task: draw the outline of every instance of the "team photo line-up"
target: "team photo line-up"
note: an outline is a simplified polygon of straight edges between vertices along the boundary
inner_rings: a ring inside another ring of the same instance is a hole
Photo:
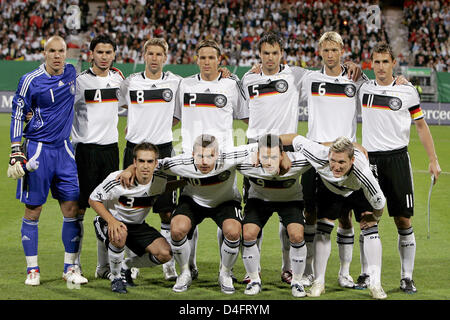
[[[63,280],[79,286],[88,282],[82,271],[80,261],[86,209],[90,207],[97,213],[93,223],[97,240],[97,263],[95,278],[110,279],[112,292],[127,293],[142,268],[162,265],[164,279],[175,282],[173,292],[186,292],[198,275],[196,256],[199,223],[210,217],[217,225],[217,237],[220,254],[218,284],[224,294],[235,293],[233,267],[240,253],[246,272],[244,279],[246,295],[257,295],[262,289],[260,257],[265,225],[274,212],[278,213],[282,257],[281,280],[289,285],[294,297],[317,297],[325,293],[325,274],[331,250],[330,235],[338,219],[337,238],[340,263],[338,282],[341,287],[366,289],[375,300],[387,298],[381,284],[382,245],[377,228],[385,207],[398,229],[398,249],[401,263],[400,289],[409,294],[417,292],[413,277],[416,243],[411,221],[414,211],[413,179],[408,151],[410,128],[413,121],[429,161],[429,171],[436,181],[441,171],[430,131],[425,121],[417,91],[404,77],[393,75],[396,59],[389,45],[382,41],[373,48],[371,56],[375,79],[370,81],[354,62],[341,63],[344,51],[341,35],[331,30],[323,34],[317,44],[323,65],[319,71],[283,64],[283,40],[278,34],[270,32],[262,34],[258,46],[260,61],[240,79],[220,66],[221,48],[214,40],[201,40],[196,47],[196,60],[200,73],[184,78],[163,70],[169,47],[163,38],[150,38],[143,46],[145,70],[126,77],[113,66],[116,54],[116,43],[108,35],[98,35],[90,42],[91,68],[78,74],[73,66],[65,62],[67,46],[63,38],[55,35],[47,39],[44,48],[44,64],[22,76],[13,100],[10,131],[11,149],[7,176],[17,180],[16,198],[26,205],[20,232],[27,265],[25,285],[40,286],[40,270],[38,260],[38,227],[40,215],[49,193],[58,201],[63,215],[62,238],[64,250]],[[360,227],[360,251],[361,271],[357,282],[349,274],[354,242],[353,214]],[[118,115],[120,107],[127,109],[126,145],[123,154],[123,169],[119,170]],[[233,120],[242,120],[248,126],[245,143],[234,146]],[[308,106],[308,130],[305,136],[298,135],[299,104]],[[176,154],[173,147],[173,127],[181,122],[182,152]],[[160,231],[145,222],[150,209],[161,216]],[[362,143],[356,143],[357,112],[362,114]],[[237,171],[243,176],[243,190],[237,188]]]

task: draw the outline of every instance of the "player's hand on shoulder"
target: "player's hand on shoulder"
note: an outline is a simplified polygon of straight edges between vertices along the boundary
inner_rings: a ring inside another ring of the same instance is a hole
[[[223,78],[229,78],[231,76],[231,72],[225,67],[221,67],[217,70],[219,70],[219,72],[221,72]]]
[[[282,154],[283,157],[281,162],[280,165],[280,170],[279,174],[280,176],[285,174],[291,169],[292,163],[285,151],[283,151]]]
[[[257,63],[258,64],[253,65],[250,71],[253,73],[260,73],[261,71],[261,64]]]
[[[348,73],[348,78],[356,82],[361,76],[362,72],[361,68],[358,65],[351,61],[348,61],[343,64],[347,67]]]
[[[409,81],[402,75],[395,77],[395,84],[398,85],[405,85],[409,84]]]
[[[135,170],[133,166],[131,165],[126,169],[121,172],[116,178],[116,180],[120,181],[121,185],[125,188],[129,188],[133,183],[135,178]]]

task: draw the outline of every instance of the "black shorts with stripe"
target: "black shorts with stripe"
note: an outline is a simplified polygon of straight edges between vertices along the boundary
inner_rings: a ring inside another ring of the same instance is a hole
[[[275,211],[277,212],[281,221],[285,227],[292,223],[297,223],[305,225],[305,219],[303,213],[303,208],[304,206],[303,201],[292,201],[284,202],[266,201],[254,198],[249,198],[244,208],[244,217],[243,224],[252,223],[258,225],[262,229]]]
[[[162,194],[158,198],[153,206],[153,213],[160,213],[173,212],[176,206],[177,191],[175,191]],[[127,141],[126,146],[124,150],[123,165],[123,169],[127,169],[129,165],[133,164],[133,150],[136,144]],[[158,145],[157,146],[159,153],[159,160],[167,157],[173,157],[174,153],[172,142]],[[168,181],[177,180],[177,177],[173,176],[168,176]]]
[[[156,229],[145,222],[141,224],[131,224],[125,223],[127,230],[128,235],[126,241],[126,246],[132,251],[139,256],[143,256],[146,252],[146,248],[157,239],[163,236]],[[99,216],[94,217],[94,226],[96,235],[98,240],[102,241],[107,247],[109,243],[108,234],[108,225],[106,221]]]
[[[90,207],[88,203],[89,197],[95,188],[104,181],[109,174],[119,170],[119,151],[118,144],[116,143],[105,145],[89,144],[77,143],[75,149],[75,158],[77,167],[80,191],[79,201],[79,208],[84,209]]]
[[[407,217],[413,216],[414,212],[414,204],[413,179],[410,158],[406,147],[397,150],[378,152],[369,152],[369,161],[375,176],[378,180],[380,186],[386,198],[389,216],[394,217],[398,216]]]
[[[179,215],[187,216],[191,221],[191,229],[188,234],[188,238],[191,239],[195,227],[201,223],[206,218],[210,218],[214,220],[218,227],[222,229],[223,222],[227,219],[232,219],[242,222],[241,206],[239,202],[233,200],[224,202],[214,208],[210,208],[199,205],[189,196],[183,195],[179,197],[178,205],[173,214],[172,217]]]
[[[353,210],[357,222],[360,222],[362,213],[368,211],[373,213],[373,208],[366,198],[362,189],[357,190],[353,192],[347,197],[334,193],[327,188],[320,178],[317,182],[317,195],[318,199],[317,206],[317,219],[325,218],[333,220],[348,217],[349,212]]]

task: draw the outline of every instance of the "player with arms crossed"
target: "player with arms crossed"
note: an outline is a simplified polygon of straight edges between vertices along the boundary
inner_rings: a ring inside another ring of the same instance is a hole
[[[178,121],[174,116],[176,98],[181,77],[170,72],[163,72],[163,66],[167,59],[168,45],[164,39],[154,38],[145,41],[144,50],[145,71],[132,74],[122,83],[121,87],[119,105],[128,109],[127,121],[126,144],[123,161],[123,168],[126,168],[133,163],[133,148],[138,144],[144,142],[150,142],[158,146],[160,158],[170,157],[174,155],[172,128]],[[176,205],[176,192],[164,193],[159,197],[153,207],[153,212],[159,213],[161,220],[161,232],[169,243],[170,241],[170,216]],[[175,280],[177,276],[174,259],[163,265],[163,272],[166,280]],[[170,181],[177,178],[169,177]]]
[[[301,136],[291,135],[281,135],[282,141],[286,144],[292,144],[296,152],[301,152],[315,169],[323,183],[318,186],[318,197],[324,201],[318,202],[317,211],[318,222],[322,224],[324,228],[317,232],[329,235],[334,227],[334,220],[341,216],[346,216],[350,210],[354,211],[356,220],[359,224],[364,238],[364,251],[367,257],[368,271],[371,276],[369,287],[372,296],[377,299],[383,299],[387,297],[381,286],[381,265],[382,255],[381,243],[378,232],[378,222],[381,217],[386,200],[376,179],[370,169],[369,162],[364,153],[355,148],[355,144],[345,137],[340,137],[332,143],[324,143],[330,147],[312,141]],[[315,279],[307,296],[317,297],[325,292],[325,278],[326,268],[331,249],[331,243],[326,247],[322,248],[323,252],[320,256],[315,256],[314,263]]]
[[[27,263],[27,272],[26,285],[40,285],[40,270],[38,262],[38,223],[42,208],[47,198],[50,189],[53,197],[58,200],[63,216],[62,239],[65,250],[63,279],[74,284],[81,284],[86,283],[87,279],[81,276],[80,270],[76,263],[79,249],[81,230],[80,225],[77,219],[79,190],[76,164],[72,146],[69,140],[73,119],[73,107],[76,90],[76,69],[71,65],[65,63],[66,53],[67,48],[64,39],[58,36],[53,36],[48,39],[44,47],[44,63],[35,70],[25,75],[20,79],[17,91],[13,99],[10,133],[12,151],[10,157],[10,165],[8,169],[8,176],[19,179],[16,196],[26,207],[21,229],[22,241]],[[28,112],[32,113],[31,119],[23,131],[23,123]],[[26,174],[22,167],[27,163],[27,158],[29,163]],[[26,138],[21,149],[22,134]]]
[[[157,197],[165,191],[166,185],[166,177],[154,171],[158,163],[158,150],[156,146],[150,143],[142,143],[135,146],[134,153],[135,183],[128,188],[124,188],[116,178],[122,171],[117,171],[110,174],[90,195],[89,203],[98,215],[95,220],[95,229],[98,239],[107,244],[111,275],[111,288],[113,292],[122,293],[127,293],[126,286],[135,286],[131,277],[131,267],[153,267],[169,261],[172,257],[170,245],[156,229],[148,225],[145,220]],[[137,255],[124,260],[124,249],[125,245]]]
[[[245,268],[250,279],[244,293],[248,295],[257,295],[261,290],[261,281],[259,273],[260,257],[261,253],[256,244],[258,235],[274,212],[276,211],[285,227],[289,238],[289,257],[292,270],[291,290],[294,297],[302,297],[307,296],[301,281],[305,266],[306,254],[306,248],[304,238],[304,231],[303,200],[299,177],[303,172],[310,168],[310,164],[301,153],[284,152],[282,143],[278,135],[268,134],[260,137],[258,141],[258,152],[259,166],[255,167],[253,163],[246,162],[237,166],[240,172],[249,179],[250,186],[247,200],[244,211],[243,230],[243,245],[242,256]],[[288,161],[290,170],[284,174],[280,174],[280,166],[283,161]]]
[[[74,146],[80,187],[79,208],[78,217],[83,236],[83,221],[86,210],[89,206],[88,200],[91,193],[110,173],[119,170],[118,130],[117,129],[119,108],[117,92],[124,77],[120,71],[112,66],[115,56],[116,44],[108,35],[99,35],[90,42],[90,51],[92,62],[91,67],[77,76],[77,88],[74,105],[75,115],[72,130],[72,142]],[[98,243],[97,253],[98,260],[95,277],[107,278],[109,271],[107,251],[103,243]],[[79,256],[76,263],[80,265]],[[82,236],[80,242],[80,252],[81,250]]]
[[[360,89],[358,96],[362,108],[362,145],[368,150],[370,162],[378,176],[379,183],[387,198],[389,216],[393,217],[398,231],[398,248],[401,264],[401,276],[400,289],[407,293],[413,293],[417,291],[412,277],[415,257],[416,243],[411,221],[414,211],[413,179],[410,159],[407,149],[409,142],[411,119],[414,121],[420,140],[424,147],[429,159],[429,171],[436,180],[441,171],[435,150],[432,136],[421,109],[419,96],[415,88],[411,85],[396,86],[396,80],[393,76],[393,69],[396,63],[392,50],[387,43],[378,43],[372,50],[372,64],[376,79],[363,84]],[[364,263],[362,259],[362,272],[360,277],[363,284],[367,278],[367,274],[364,269]]]

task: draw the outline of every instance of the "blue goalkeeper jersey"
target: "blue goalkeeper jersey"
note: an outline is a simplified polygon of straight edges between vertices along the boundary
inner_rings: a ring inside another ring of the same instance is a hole
[[[73,107],[76,90],[76,71],[73,65],[69,64],[65,65],[64,72],[60,75],[51,76],[46,72],[44,63],[32,72],[26,74],[20,79],[17,90],[12,102],[12,113],[10,131],[11,142],[21,142],[23,136],[28,139],[45,143],[60,143],[70,138],[74,111]],[[23,130],[23,125],[27,112],[32,112],[33,116]]]

